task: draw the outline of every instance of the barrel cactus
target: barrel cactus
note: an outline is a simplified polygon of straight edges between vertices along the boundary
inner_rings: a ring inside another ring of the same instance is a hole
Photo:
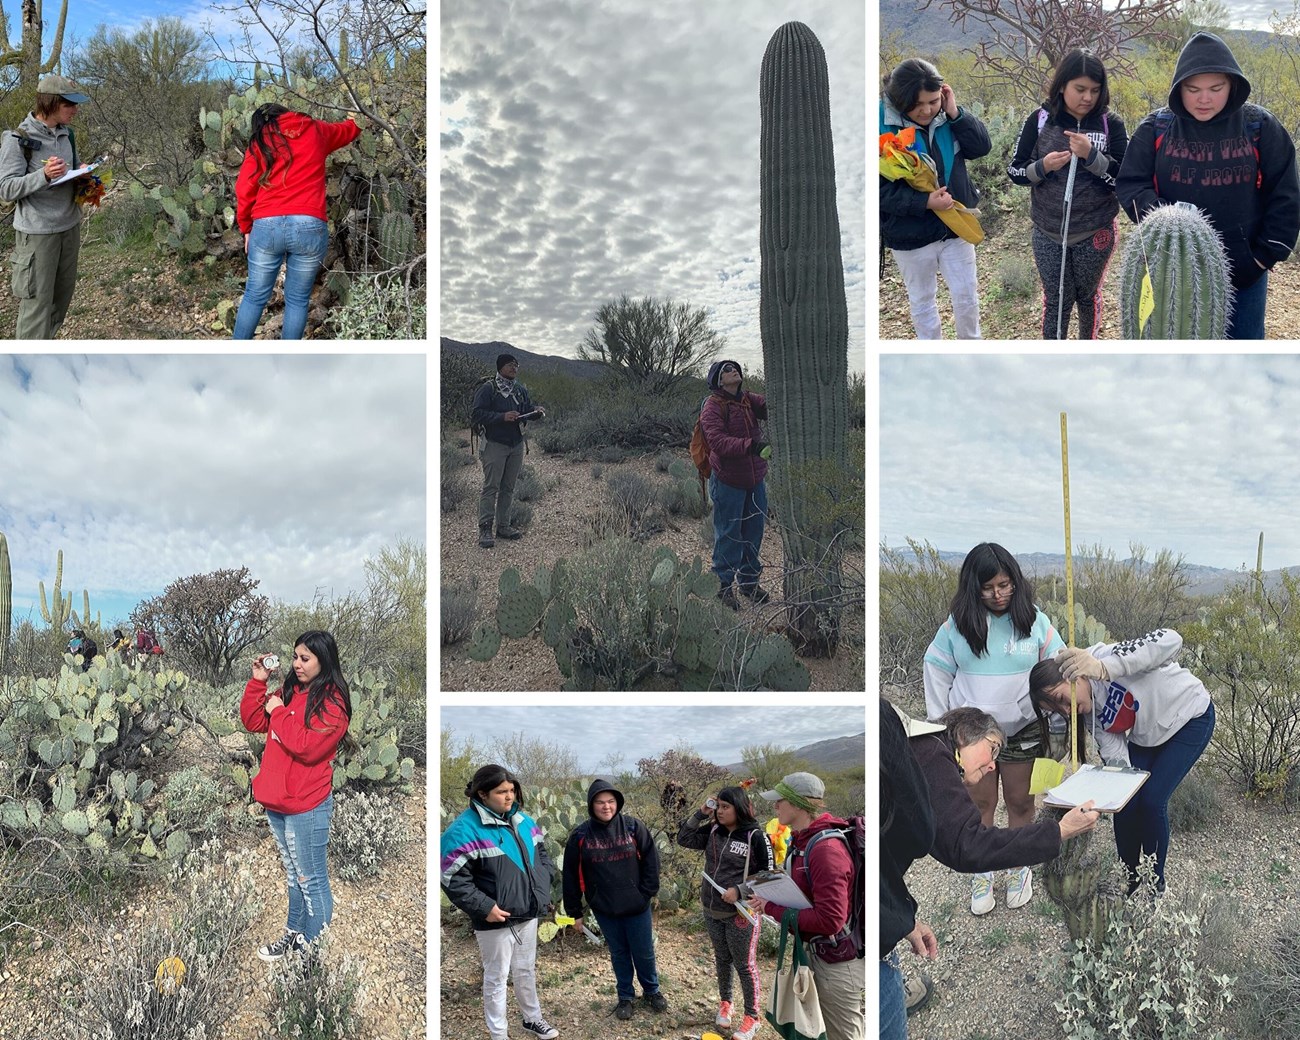
[[[842,599],[841,554],[836,519],[808,505],[816,499],[808,491],[827,482],[828,467],[840,465],[846,454],[848,326],[830,123],[828,72],[823,48],[808,26],[793,21],[777,29],[764,54],[760,75],[760,247],[761,269],[760,319],[770,432],[774,448],[772,511],[780,519],[785,559],[784,590],[792,627],[799,633],[805,653],[829,654],[839,639],[839,604]]]
[[[1121,264],[1121,326],[1123,339],[1224,339],[1231,307],[1230,269],[1220,235],[1197,208],[1179,205],[1159,207],[1145,215],[1126,241]],[[1144,323],[1141,316],[1143,279],[1149,271],[1153,309]]]
[[[1103,851],[1114,847],[1111,840],[1096,841],[1096,829],[1062,842],[1059,856],[1043,864],[1040,868],[1045,888],[1050,899],[1061,908],[1071,938],[1086,944],[1100,945],[1104,942],[1111,915],[1121,912],[1126,889],[1125,870],[1111,852]],[[1064,810],[1043,807],[1037,820],[1058,823],[1065,814]]]

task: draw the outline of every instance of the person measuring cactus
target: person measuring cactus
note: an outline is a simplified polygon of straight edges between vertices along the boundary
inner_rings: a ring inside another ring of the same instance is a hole
[[[1300,193],[1294,143],[1284,126],[1265,108],[1248,103],[1252,87],[1226,43],[1213,33],[1196,32],[1180,52],[1166,106],[1148,115],[1134,131],[1115,182],[1121,210],[1139,225],[1159,208],[1183,201],[1199,209],[1221,237],[1228,260],[1233,299],[1226,329],[1226,339],[1264,339],[1268,272],[1293,253],[1300,230]]]

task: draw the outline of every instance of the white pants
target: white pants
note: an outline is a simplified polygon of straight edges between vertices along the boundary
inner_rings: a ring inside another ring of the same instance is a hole
[[[909,250],[890,249],[900,269],[908,295],[911,318],[917,339],[942,339],[941,324],[937,306],[937,274],[941,272],[948,287],[953,306],[957,339],[981,339],[975,247],[970,243],[956,237]]]
[[[866,1040],[865,988],[865,960],[857,958],[838,963],[828,963],[809,950],[809,962],[815,978],[819,1005],[825,1025],[827,1040]]]
[[[544,1019],[537,994],[535,967],[537,944],[538,920],[533,920],[492,930],[475,930],[474,934],[479,946],[484,969],[483,990],[484,1015],[491,1040],[505,1040],[508,1034],[506,979],[508,973],[513,983],[518,1008],[525,1022]]]

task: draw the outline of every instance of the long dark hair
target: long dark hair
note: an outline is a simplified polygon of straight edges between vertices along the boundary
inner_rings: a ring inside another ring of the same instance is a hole
[[[320,673],[304,687],[287,677],[279,694],[286,705],[301,692],[306,697],[305,720],[308,725],[322,714],[328,702],[339,704],[350,721],[352,714],[349,686],[342,673],[336,641],[330,633],[322,630],[309,630],[295,639],[294,648],[305,646],[316,658],[320,665]],[[350,750],[356,746],[351,736],[344,734],[345,748]]]
[[[1029,674],[1029,693],[1030,701],[1039,725],[1040,738],[1047,755],[1051,755],[1049,716],[1057,713],[1046,698],[1046,691],[1055,687],[1065,681],[1058,662],[1052,658],[1047,658],[1034,665]],[[1077,738],[1077,754],[1080,762],[1086,761],[1087,741],[1087,731],[1081,720],[1076,728]]]
[[[279,117],[291,111],[285,106],[273,103],[267,103],[256,109],[252,117],[249,149],[256,148],[261,155],[265,167],[258,183],[264,187],[269,184],[272,170],[278,156],[283,154],[285,176],[292,161],[292,156],[288,140],[279,128]]]
[[[940,89],[944,82],[938,70],[932,63],[920,58],[911,58],[903,61],[882,80],[882,92],[902,117],[906,117],[908,112],[916,106],[920,91],[935,91]]]
[[[506,767],[496,764],[488,764],[479,768],[467,784],[464,793],[466,797],[485,804],[482,795],[489,793],[502,784],[508,782],[513,785],[516,808],[522,800],[522,788],[517,776]]]
[[[1108,111],[1110,99],[1107,74],[1104,64],[1096,55],[1086,48],[1075,48],[1066,54],[1061,61],[1049,86],[1046,107],[1054,119],[1059,114],[1063,105],[1062,95],[1066,85],[1072,80],[1085,77],[1098,83],[1100,87],[1098,102],[1093,111],[1101,113]]]
[[[982,585],[1001,573],[1005,573],[1015,586],[1009,610],[1014,629],[1019,638],[1029,638],[1036,615],[1032,584],[1024,577],[1014,556],[997,543],[981,543],[972,549],[964,559],[959,574],[958,587],[949,608],[957,628],[977,657],[987,654],[988,612],[981,599]]]
[[[722,789],[718,795],[718,800],[726,802],[732,806],[735,811],[737,819],[733,832],[749,830],[759,826],[754,814],[752,802],[747,792],[739,786],[730,786]]]

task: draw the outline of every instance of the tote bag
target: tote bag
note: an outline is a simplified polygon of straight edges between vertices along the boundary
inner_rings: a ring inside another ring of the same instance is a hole
[[[787,909],[782,920],[776,975],[770,996],[766,1018],[778,1034],[786,1040],[825,1040],[826,1032],[819,1004],[814,976],[797,929],[797,909]],[[784,963],[788,936],[790,941],[791,955],[789,964]]]

